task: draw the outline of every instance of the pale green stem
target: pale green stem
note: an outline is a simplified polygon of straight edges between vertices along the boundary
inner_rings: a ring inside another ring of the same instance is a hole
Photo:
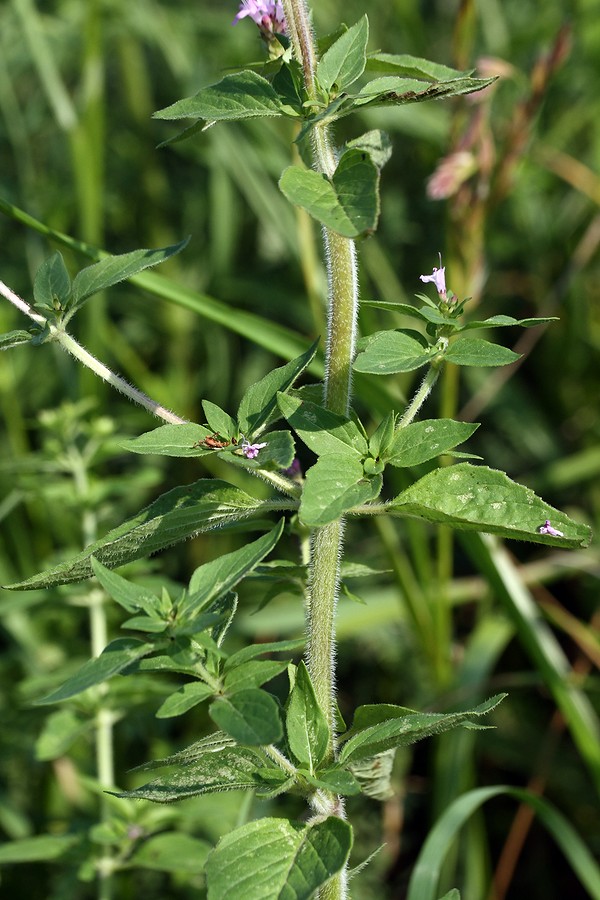
[[[398,424],[398,428],[403,428],[410,424],[414,419],[431,391],[439,376],[440,372],[439,366],[432,365],[422,382],[413,399],[404,412]]]
[[[308,666],[318,702],[329,723],[331,737],[328,753],[329,762],[335,758],[335,615],[339,584],[339,568],[343,545],[344,524],[341,519],[313,531],[311,542],[311,560],[307,616]],[[358,294],[355,247],[353,242],[328,229],[323,229],[328,278],[328,320],[327,353],[324,399],[326,407],[338,413],[347,414],[350,408],[352,363],[354,358]],[[306,91],[310,100],[317,100],[316,70],[317,60],[308,4],[303,0],[283,0],[284,11],[295,56],[302,66]],[[316,126],[312,135],[316,170],[331,178],[335,170],[337,159],[327,126]],[[319,900],[343,900],[347,895],[347,875],[344,870],[319,890]],[[321,813],[343,815],[343,803],[333,794],[323,792]]]
[[[30,305],[0,281],[0,294],[6,298],[32,320],[42,327],[48,327],[49,333],[48,341],[54,341],[102,379],[134,402],[140,405],[156,416],[171,424],[186,424],[187,420],[183,419],[153,400],[141,391],[129,384],[120,376],[113,372],[109,368],[80,345],[73,337],[63,330],[50,322],[43,316],[33,311]]]

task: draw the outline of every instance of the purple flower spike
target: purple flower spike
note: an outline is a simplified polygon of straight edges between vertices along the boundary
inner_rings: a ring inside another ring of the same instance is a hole
[[[549,520],[546,520],[544,524],[538,527],[537,531],[541,534],[560,537],[564,537],[564,533],[559,530],[555,529],[551,524]]]
[[[446,299],[445,267],[441,267],[441,253],[440,255],[440,268],[434,267],[431,275],[421,275],[420,278],[423,282],[433,282],[439,295],[442,299]]]
[[[246,458],[250,460],[255,459],[258,455],[260,450],[267,446],[267,442],[260,443],[256,443],[252,444],[247,439],[243,439],[241,445],[241,449],[243,454]]]
[[[243,18],[249,16],[256,24],[259,28],[262,34],[267,38],[276,33],[284,34],[286,31],[286,23],[283,8],[280,0],[242,0],[239,11],[235,17],[233,24],[235,24]]]

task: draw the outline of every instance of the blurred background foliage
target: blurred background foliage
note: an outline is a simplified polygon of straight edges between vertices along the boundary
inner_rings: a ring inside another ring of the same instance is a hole
[[[161,297],[125,283],[89,305],[73,327],[83,344],[153,397],[190,419],[202,421],[201,398],[233,410],[245,387],[323,331],[325,283],[317,230],[278,193],[277,178],[292,159],[292,125],[270,120],[214,127],[195,140],[157,150],[175,129],[150,115],[240,65],[263,58],[262,45],[249,19],[231,28],[236,4],[203,0],[4,0],[0,19],[0,279],[28,299],[36,268],[59,245],[7,212],[11,203],[50,228],[114,253],[170,244],[191,233],[189,248],[159,272],[201,299],[202,315],[176,291]],[[395,152],[383,172],[380,230],[360,246],[362,297],[409,302],[443,252],[449,287],[488,315],[559,315],[550,327],[496,337],[526,354],[519,366],[448,373],[425,411],[482,422],[469,448],[574,517],[598,527],[600,455],[599,119],[600,1],[550,0],[541,6],[519,0],[377,0],[369,5],[370,47],[502,76],[492,90],[474,97],[367,113],[340,123],[339,143],[377,126],[390,134]],[[568,554],[513,544],[504,551],[477,539],[455,541],[443,530],[380,521],[349,528],[348,559],[390,571],[377,579],[348,580],[340,603],[339,702],[346,717],[358,703],[383,701],[436,711],[463,705],[503,689],[511,692],[488,731],[447,735],[398,756],[390,801],[352,800],[348,807],[357,827],[356,862],[385,842],[385,848],[352,885],[358,900],[403,898],[414,860],[433,821],[458,793],[476,785],[503,783],[531,788],[554,802],[596,854],[600,851],[598,708],[598,548]],[[150,419],[50,345],[9,351],[0,357],[0,581],[20,580],[71,554],[174,485],[212,474],[243,480],[216,462],[126,456],[118,441],[154,427]],[[0,596],[0,830],[7,841],[43,834],[86,834],[97,856],[107,844],[132,849],[137,837],[173,828],[211,843],[238,821],[276,808],[231,795],[202,798],[164,809],[114,804],[118,835],[99,833],[92,728],[93,706],[80,699],[70,709],[78,727],[66,728],[30,703],[89,657],[90,588],[86,586]],[[460,885],[466,900],[588,896],[544,830],[511,800],[495,800],[473,819],[447,862],[443,885]],[[189,744],[210,725],[201,711],[173,720],[156,720],[153,714],[174,683],[140,678],[111,684],[109,697],[119,719],[115,729],[116,781],[121,788],[140,783],[128,768]],[[31,899],[97,897],[93,869],[79,844],[58,862],[2,868],[2,889]],[[300,598],[286,591],[256,615],[265,586],[253,579],[244,589],[234,642],[294,635],[303,628]],[[132,575],[157,583],[184,584],[195,566],[245,540],[241,534],[202,537],[130,568]],[[123,871],[115,883],[115,898],[203,896],[201,865],[172,873],[147,865]],[[411,390],[411,374],[386,383],[364,377],[356,380],[357,408],[370,428],[391,398],[397,410]],[[360,0],[319,0],[314,15],[320,35],[357,20],[366,9]],[[399,317],[363,307],[361,331],[408,324]],[[1,303],[0,330],[25,327],[15,309]],[[83,254],[61,247],[73,274],[87,262]],[[109,638],[118,633],[120,613],[108,605]],[[402,489],[402,474],[393,473],[389,490]],[[52,721],[69,742],[52,741]]]

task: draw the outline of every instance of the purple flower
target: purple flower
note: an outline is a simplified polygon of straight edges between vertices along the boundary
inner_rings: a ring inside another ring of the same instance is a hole
[[[251,460],[256,458],[260,450],[267,446],[267,442],[260,443],[256,443],[252,444],[248,440],[244,438],[241,444],[241,449],[243,454],[246,458]]]
[[[256,23],[264,37],[268,39],[275,33],[286,33],[286,23],[283,8],[280,0],[242,0],[239,11],[235,17],[233,24],[235,24],[243,18],[248,16]]]
[[[446,299],[446,293],[445,268],[441,266],[441,253],[440,256],[440,268],[434,267],[431,275],[421,275],[420,278],[423,282],[433,282],[439,295],[442,299]]]
[[[564,533],[554,528],[551,524],[549,520],[545,520],[544,524],[538,527],[537,531],[541,534],[560,537],[564,537]]]

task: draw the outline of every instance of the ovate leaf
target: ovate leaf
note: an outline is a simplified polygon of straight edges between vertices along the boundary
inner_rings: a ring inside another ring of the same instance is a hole
[[[536,496],[533,491],[512,481],[504,473],[487,467],[462,463],[433,471],[416,482],[392,501],[388,508],[389,514],[417,516],[436,522],[449,524],[456,528],[491,533],[506,537],[565,547],[587,546],[590,539],[590,528],[575,522]],[[554,536],[540,533],[539,529],[548,520],[553,528],[562,532],[564,536]]]
[[[457,365],[474,366],[501,366],[510,364],[520,358],[522,354],[518,354],[507,348],[479,338],[464,337],[456,339],[448,348],[445,353],[445,359]]]
[[[313,170],[292,166],[285,170],[279,182],[280,188],[289,201],[305,210],[314,218],[326,227],[348,238],[355,238],[374,231],[379,217],[379,171],[368,153],[352,149],[344,153],[331,180]]]
[[[210,706],[209,711],[211,717],[218,727],[235,739],[238,743],[248,745],[267,745],[279,741],[283,734],[279,707],[273,696],[258,688],[250,688],[235,693],[230,697],[224,697],[217,700]]]
[[[230,900],[234,897],[242,897],[246,900],[309,900],[322,885],[343,868],[348,858],[352,844],[352,829],[348,823],[336,817],[331,817],[310,826],[296,824],[284,819],[265,818],[251,822],[225,836],[209,856],[206,868],[208,888],[208,900]]]
[[[432,359],[439,351],[434,347],[429,347],[421,336],[413,331],[397,330],[399,331],[384,331],[373,334],[367,339],[365,348],[357,354],[354,364],[355,371],[373,374],[385,375],[411,371],[430,363]]]
[[[291,108],[284,106],[275,90],[267,80],[250,69],[227,75],[218,83],[205,87],[192,97],[181,100],[153,114],[155,118],[169,120],[192,118],[215,121],[282,115],[285,107],[286,114],[292,114]]]
[[[372,500],[379,494],[382,484],[381,476],[365,476],[362,463],[359,458],[348,453],[338,453],[323,455],[312,468],[308,470],[299,512],[300,519],[304,524],[315,527],[324,525],[335,520],[354,507]]]
[[[128,859],[126,864],[128,868],[142,868],[157,871],[176,873],[199,873],[203,871],[207,856],[212,848],[208,842],[200,840],[184,833],[167,832],[155,835],[144,841]]]
[[[60,252],[56,251],[52,256],[45,260],[37,272],[33,283],[34,306],[39,309],[46,310],[55,313],[59,307],[65,308],[71,295],[71,281]]]
[[[386,461],[395,466],[410,467],[432,459],[456,446],[469,438],[479,426],[475,424],[463,423],[448,419],[424,420],[412,423],[397,431],[386,454]]]
[[[184,685],[166,699],[159,708],[156,713],[156,718],[168,718],[180,716],[215,693],[212,689],[202,682],[196,681]]]
[[[29,332],[17,329],[0,335],[0,350],[5,350],[10,349],[21,344],[30,343],[33,335]]]
[[[290,425],[309,448],[318,455],[329,453],[343,453],[354,454],[357,458],[366,455],[368,448],[367,440],[354,421],[330,411],[309,401],[304,401],[297,397],[282,395],[279,399],[279,407]]]

